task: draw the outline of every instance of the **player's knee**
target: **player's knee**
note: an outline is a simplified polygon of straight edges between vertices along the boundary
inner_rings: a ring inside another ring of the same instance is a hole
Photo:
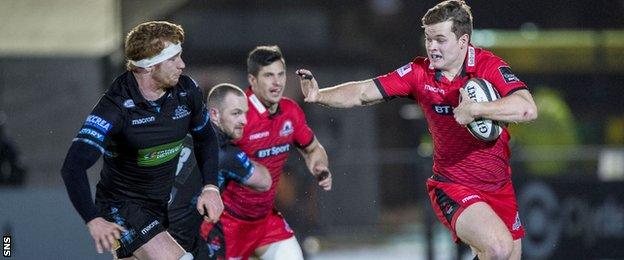
[[[303,260],[303,254],[301,248],[298,243],[298,242],[294,236],[291,238],[271,244],[265,253],[260,256],[260,259],[265,260]]]
[[[512,253],[513,249],[513,241],[510,236],[506,236],[499,238],[495,239],[488,244],[485,249],[484,252],[486,256],[485,259],[509,259]]]

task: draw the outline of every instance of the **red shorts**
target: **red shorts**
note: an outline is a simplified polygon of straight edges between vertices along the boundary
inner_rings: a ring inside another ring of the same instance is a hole
[[[525,232],[519,217],[517,203],[514,190],[511,181],[499,189],[492,191],[482,191],[470,188],[463,185],[442,180],[438,178],[432,177],[427,180],[427,188],[431,203],[437,217],[451,232],[455,243],[459,242],[455,228],[455,224],[460,214],[469,206],[477,202],[486,202],[502,220],[505,224],[510,232],[514,240],[523,238]]]
[[[248,259],[254,252],[259,247],[276,242],[288,239],[295,234],[286,221],[279,212],[274,211],[263,219],[251,221],[242,220],[233,216],[226,211],[224,211],[220,218],[219,222],[215,224],[205,221],[201,224],[200,234],[204,240],[206,240],[209,251],[210,259]]]

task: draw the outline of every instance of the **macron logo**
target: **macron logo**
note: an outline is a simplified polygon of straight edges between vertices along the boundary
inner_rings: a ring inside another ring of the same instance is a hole
[[[154,116],[150,116],[150,117],[141,118],[132,120],[132,125],[138,125],[153,122],[155,121],[155,117]]]
[[[249,136],[249,140],[253,140],[260,139],[266,137],[270,136],[269,135],[269,131],[263,131],[265,132],[260,132],[252,134]]]
[[[465,203],[470,200],[475,199],[477,199],[481,197],[477,195],[470,195],[466,197],[461,200],[463,204],[464,203]]]
[[[147,226],[141,230],[141,232],[144,236],[145,235],[153,228],[160,223],[159,222],[158,220],[157,220],[155,220],[152,222]]]

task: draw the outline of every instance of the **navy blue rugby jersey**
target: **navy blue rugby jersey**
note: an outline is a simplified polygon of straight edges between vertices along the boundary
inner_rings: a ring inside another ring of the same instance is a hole
[[[187,217],[197,213],[196,206],[197,198],[201,192],[202,187],[201,182],[201,173],[197,167],[197,163],[193,154],[192,138],[187,137],[184,142],[182,151],[177,166],[174,185],[172,189],[168,206],[169,219],[171,223]],[[249,178],[253,175],[254,167],[251,161],[244,152],[234,145],[228,137],[214,125],[212,125],[219,139],[219,167],[217,179],[217,185],[222,192],[229,182],[233,181],[244,185]]]
[[[126,72],[117,78],[95,106],[73,141],[87,143],[104,153],[104,164],[101,174],[101,179],[97,186],[97,199],[114,202],[130,199],[137,199],[155,205],[164,206],[168,200],[184,139],[189,131],[198,131],[210,126],[201,91],[190,77],[182,75],[177,85],[168,89],[162,97],[155,101],[148,101],[141,94],[136,80],[131,72]]]

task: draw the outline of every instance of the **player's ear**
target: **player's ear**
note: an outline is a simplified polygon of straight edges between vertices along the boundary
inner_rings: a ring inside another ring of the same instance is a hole
[[[461,47],[463,50],[466,46],[467,48],[468,42],[469,44],[470,36],[467,34],[463,34],[459,39]]]
[[[152,73],[155,69],[156,65],[152,65],[154,66],[148,66],[150,67],[142,68],[148,73]]]
[[[220,114],[217,108],[213,107],[211,107],[210,106],[209,111],[210,120],[217,125],[219,125],[220,115]]]
[[[248,78],[248,84],[249,82],[250,86],[254,86],[255,85],[257,81],[256,77],[251,74],[248,74],[247,80]]]

